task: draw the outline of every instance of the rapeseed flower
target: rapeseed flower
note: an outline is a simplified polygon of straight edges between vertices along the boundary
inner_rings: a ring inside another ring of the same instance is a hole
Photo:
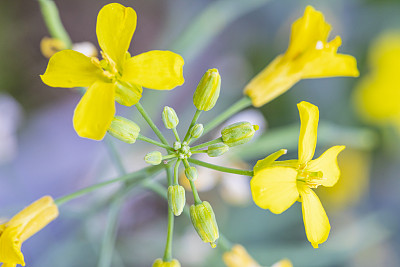
[[[295,84],[302,79],[318,78],[340,76],[348,76],[357,77],[359,74],[355,58],[349,55],[337,54],[337,50],[341,43],[341,37],[337,36],[329,42],[327,40],[331,27],[325,20],[323,14],[315,9],[311,6],[307,6],[305,10],[304,15],[292,24],[291,34],[289,46],[285,53],[276,57],[271,63],[249,82],[243,92],[251,98],[253,106],[259,107],[274,99],[288,90]]]
[[[298,104],[298,105],[301,123],[299,141],[298,160],[274,161],[279,157],[287,152],[284,150],[278,151],[262,160],[258,161],[254,168],[254,176],[251,181],[251,190],[254,202],[260,207],[264,209],[268,209],[274,213],[279,214],[288,209],[297,200],[302,202],[302,210],[304,223],[307,237],[315,249],[328,238],[330,230],[330,224],[325,211],[319,199],[312,189],[322,185],[328,187],[335,185],[339,178],[340,172],[337,161],[337,156],[346,146],[333,146],[323,153],[319,158],[312,160],[315,150],[317,138],[317,132],[319,116],[319,112],[318,107],[304,101]]]
[[[400,78],[399,74],[400,64],[400,32],[388,32],[379,37],[372,45],[369,54],[369,60],[371,68],[371,72],[362,78],[356,88],[354,99],[355,105],[361,117],[368,122],[379,125],[392,125],[400,132],[400,107],[399,103],[400,95]]]
[[[158,90],[169,90],[183,83],[182,67],[184,62],[181,56],[169,51],[150,51],[133,57],[127,52],[136,26],[137,16],[133,9],[117,3],[112,3],[103,7],[98,14],[96,32],[101,50],[102,60],[94,57],[88,57],[78,52],[71,50],[63,50],[53,55],[50,59],[46,72],[41,77],[44,83],[53,87],[89,87],[74,111],[73,124],[76,131],[79,136],[96,140],[101,140],[105,135],[115,114],[115,107],[114,100],[123,105],[130,106],[135,104],[140,100],[142,93],[142,86]]]
[[[0,263],[3,263],[2,267],[14,267],[18,264],[25,266],[24,256],[21,251],[21,246],[23,242],[39,231],[52,221],[58,216],[58,209],[53,200],[50,196],[45,196],[31,204],[16,215],[12,219],[5,223],[0,225]]]

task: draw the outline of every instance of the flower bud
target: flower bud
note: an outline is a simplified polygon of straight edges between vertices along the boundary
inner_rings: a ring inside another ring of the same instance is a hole
[[[135,123],[134,122],[127,119],[119,116],[115,116],[112,121],[111,125],[108,131],[112,136],[122,141],[130,144],[135,143],[140,131],[140,127]]]
[[[181,267],[181,264],[175,259],[171,259],[173,260],[169,262],[165,262],[160,258],[159,258],[155,260],[152,266],[153,267]]]
[[[218,144],[211,145],[208,147],[207,152],[208,156],[213,157],[217,157],[223,154],[229,150],[229,146],[223,143],[216,143]]]
[[[148,153],[144,158],[146,163],[153,165],[158,165],[160,164],[162,160],[162,156],[161,152],[157,151],[155,151]]]
[[[198,175],[197,169],[194,167],[190,167],[186,169],[185,170],[185,174],[188,180],[193,181],[195,181],[197,179]]]
[[[221,78],[217,69],[209,69],[203,76],[200,81],[198,85],[194,94],[193,99],[194,104],[198,110],[208,111],[214,107],[219,96],[221,82]]]
[[[210,243],[213,248],[217,247],[216,246],[215,242],[219,237],[219,232],[217,224],[213,210],[209,203],[206,201],[204,201],[200,204],[190,206],[190,217],[193,225],[198,234],[203,241]]]
[[[162,119],[164,124],[167,129],[172,129],[176,127],[178,125],[179,121],[178,117],[174,109],[170,107],[166,106],[165,106],[163,111],[162,114]]]
[[[221,132],[222,138],[224,143],[231,147],[243,144],[251,140],[254,135],[256,130],[258,130],[258,125],[252,125],[251,123],[247,122],[239,122],[228,126],[224,128]]]
[[[185,190],[182,186],[178,185],[174,185],[168,187],[167,195],[169,207],[173,212],[175,216],[179,216],[182,212],[184,208],[186,201],[185,194]]]
[[[199,138],[202,134],[204,130],[203,124],[197,124],[193,126],[190,131],[190,135],[194,138]]]
[[[181,148],[181,143],[177,141],[175,141],[173,145],[173,147],[176,151],[177,150]]]

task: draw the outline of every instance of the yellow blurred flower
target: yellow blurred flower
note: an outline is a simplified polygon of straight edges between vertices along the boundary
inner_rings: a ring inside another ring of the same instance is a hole
[[[10,220],[0,226],[0,263],[4,263],[2,267],[14,267],[18,264],[25,266],[24,256],[21,251],[21,247],[22,243],[37,232],[39,231],[52,221],[58,216],[58,209],[53,200],[50,196],[45,196],[31,204],[16,215]]]
[[[63,50],[53,55],[50,59],[45,74],[41,76],[44,83],[53,87],[89,87],[76,108],[74,114],[73,122],[76,132],[82,137],[100,140],[104,137],[115,114],[115,107],[114,100],[123,105],[130,106],[136,104],[142,96],[142,87],[160,90],[169,90],[184,83],[182,72],[184,62],[181,56],[169,51],[151,51],[133,57],[127,52],[136,26],[137,17],[135,11],[131,8],[127,8],[116,2],[103,7],[98,14],[96,32],[101,49],[102,61],[94,57],[88,57],[78,52],[71,50]]]
[[[41,52],[46,58],[50,58],[56,53],[63,50],[67,49],[67,47],[64,42],[56,38],[43,37],[40,43],[40,48]],[[82,42],[80,43],[74,43],[72,46],[72,50],[79,52],[89,57],[95,57],[99,54],[96,48],[92,43],[88,42]]]
[[[369,186],[369,171],[371,164],[371,160],[370,155],[366,152],[353,149],[346,149],[337,160],[341,171],[341,176],[340,178],[333,188],[328,189],[324,187],[317,188],[318,194],[328,210],[336,211],[340,211],[360,202],[363,196],[368,192]]]
[[[242,246],[238,244],[235,244],[230,251],[224,253],[222,257],[224,262],[227,267],[261,267],[248,253],[246,249]],[[284,259],[272,265],[272,267],[293,267],[291,261],[287,259]]]
[[[261,267],[248,253],[244,247],[238,244],[237,244],[232,247],[231,251],[225,252],[222,257],[224,262],[227,267]]]
[[[365,76],[359,81],[354,94],[354,102],[362,118],[372,123],[380,125],[391,124],[395,126],[400,134],[400,107],[399,103],[400,95],[400,77],[399,73],[400,65],[400,32],[388,32],[379,37],[371,46],[369,54],[369,60],[371,71],[369,75]]]
[[[319,116],[319,112],[318,107],[304,101],[298,104],[301,123],[299,141],[298,160],[274,161],[287,151],[281,150],[271,155],[262,160],[258,161],[254,168],[254,176],[251,181],[251,190],[254,202],[263,209],[268,209],[274,213],[279,214],[286,210],[297,200],[302,201],[302,210],[304,223],[307,237],[314,248],[318,248],[318,245],[326,241],[330,231],[330,226],[328,218],[322,205],[318,197],[311,188],[316,188],[320,185],[328,187],[335,185],[339,178],[340,172],[337,162],[337,156],[346,146],[336,146],[332,147],[323,153],[319,158],[312,160],[315,150],[317,138],[317,132]]]
[[[311,6],[307,6],[305,10],[304,15],[292,24],[291,36],[289,46],[285,54],[277,56],[272,62],[248,83],[243,92],[250,97],[254,106],[259,107],[274,99],[288,90],[296,83],[302,79],[318,78],[340,76],[348,76],[357,77],[359,74],[355,58],[349,55],[337,54],[337,49],[341,44],[341,40],[340,36],[336,36],[332,41],[328,42],[327,41],[331,26],[325,22],[323,14],[315,9]]]

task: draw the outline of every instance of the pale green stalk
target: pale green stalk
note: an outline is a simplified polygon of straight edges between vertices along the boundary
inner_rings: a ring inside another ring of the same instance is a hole
[[[252,170],[246,170],[231,168],[221,166],[208,163],[198,160],[190,158],[187,160],[191,163],[208,168],[223,172],[241,175],[247,176],[251,176],[251,178],[254,174]]]
[[[141,105],[139,101],[137,104],[135,104],[136,107],[141,114],[142,116],[153,130],[163,144],[168,145],[168,142],[161,132],[152,120],[148,114],[144,109],[142,105]]]
[[[172,210],[169,206],[168,209],[168,221],[167,234],[167,238],[163,260],[165,262],[170,262],[172,259],[172,241],[173,237],[174,219],[174,215]],[[168,185],[171,186],[173,185],[173,176],[171,167],[169,167],[166,171],[167,173]]]
[[[223,142],[222,137],[215,139],[211,141],[201,144],[197,145],[198,146],[191,147],[191,151],[192,151],[202,148],[210,146],[210,145],[218,143]]]
[[[137,138],[139,140],[147,142],[152,144],[166,149],[172,151],[174,151],[174,149],[168,145],[166,145],[164,144],[139,134]]]
[[[190,133],[191,129],[196,123],[198,119],[201,114],[202,111],[197,109],[196,110],[195,114],[194,116],[189,127],[185,136],[183,142],[187,141],[189,142],[190,137]]]

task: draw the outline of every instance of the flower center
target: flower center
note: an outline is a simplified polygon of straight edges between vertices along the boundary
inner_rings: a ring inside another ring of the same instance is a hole
[[[181,142],[175,142],[174,144],[174,148],[176,152],[176,153],[180,159],[185,159],[189,158],[192,154],[190,150],[190,148],[187,142],[179,143]]]
[[[311,188],[317,188],[320,184],[321,186],[321,181],[327,179],[323,177],[323,175],[322,171],[314,172],[310,172],[303,169],[298,169],[297,181],[300,182],[304,183]]]
[[[92,57],[91,59],[92,63],[99,67],[103,70],[103,75],[108,78],[112,81],[114,82],[115,81],[121,77],[121,75],[118,71],[116,64],[107,54],[102,51],[101,52],[102,58],[104,59],[100,60],[96,57]]]

